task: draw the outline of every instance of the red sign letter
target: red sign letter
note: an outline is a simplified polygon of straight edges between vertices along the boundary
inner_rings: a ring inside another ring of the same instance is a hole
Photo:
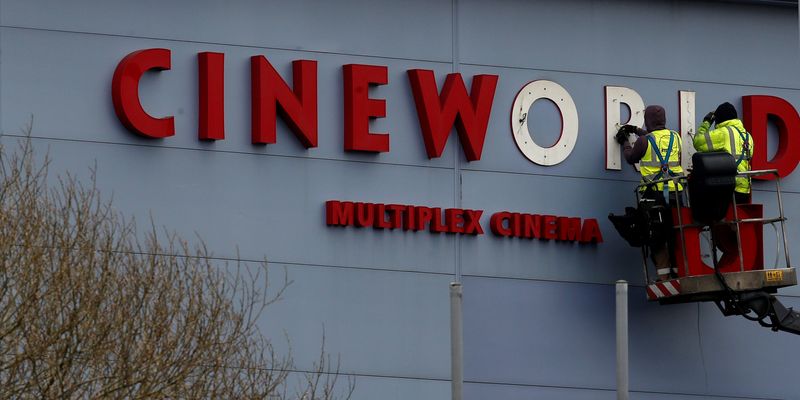
[[[144,110],[140,102],[138,88],[141,77],[147,70],[169,70],[171,66],[170,49],[156,48],[136,51],[128,55],[121,60],[114,73],[112,81],[112,98],[115,111],[119,119],[130,131],[149,138],[164,138],[174,135],[174,118],[171,116],[159,119],[151,116]]]
[[[565,241],[576,241],[581,239],[581,218],[559,217],[558,216],[557,220],[559,227],[558,231],[559,235],[558,240]]]
[[[603,239],[597,220],[592,218],[584,220],[581,235],[580,242],[584,243],[588,243],[592,242],[597,243],[602,243]]]
[[[347,226],[353,224],[354,220],[354,204],[351,202],[343,202],[332,200],[326,201],[326,221],[327,225]]]
[[[542,218],[542,233],[541,237],[547,240],[558,239],[558,230],[557,217],[550,215],[544,215]]]
[[[389,137],[387,133],[369,133],[369,126],[370,118],[382,118],[386,116],[386,101],[382,99],[370,99],[368,91],[370,85],[384,85],[388,83],[388,68],[384,66],[377,66],[353,64],[343,65],[344,83],[344,147],[346,151],[389,152]]]
[[[199,76],[199,113],[198,136],[200,140],[220,140],[224,139],[224,53],[203,52],[198,54]]]
[[[440,157],[443,151],[450,132],[455,124],[467,161],[480,160],[498,77],[495,75],[477,75],[472,80],[471,95],[467,94],[466,88],[460,74],[456,73],[447,76],[441,95],[439,95],[433,71],[415,69],[408,72],[428,157],[433,158]]]
[[[316,61],[310,60],[299,60],[292,62],[294,91],[290,88],[264,56],[252,56],[251,61],[252,107],[252,144],[268,144],[276,142],[276,135],[277,111],[281,111],[281,117],[306,148],[316,147],[318,126],[317,119],[317,74]]]
[[[746,128],[752,135],[755,144],[752,165],[752,170],[771,169],[777,169],[780,176],[784,177],[790,174],[796,167],[800,159],[800,139],[796,136],[800,130],[800,117],[792,105],[779,97],[760,95],[743,96],[743,107],[744,121]],[[778,127],[779,135],[778,151],[772,160],[767,161],[767,131],[768,119],[770,115],[777,117],[775,121]],[[772,179],[771,176],[763,176],[758,179]]]
[[[497,212],[491,216],[490,221],[490,226],[491,230],[495,235],[502,236],[511,236],[512,234],[510,227],[504,226],[504,221],[509,221],[508,224],[509,226],[510,224],[511,213],[507,212]]]
[[[481,225],[480,224],[480,220],[483,210],[464,210],[464,227],[463,232],[466,234],[479,235],[484,233]]]

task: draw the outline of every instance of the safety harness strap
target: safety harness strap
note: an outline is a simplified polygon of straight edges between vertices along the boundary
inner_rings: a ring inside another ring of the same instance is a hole
[[[713,151],[715,150],[713,144],[713,142],[710,135],[710,125],[709,128],[705,130],[704,135],[707,147],[707,151]]]
[[[674,143],[674,138],[677,133],[673,131],[670,131],[670,138],[666,153],[666,157],[662,156],[661,152],[655,139],[652,134],[646,136],[652,148],[652,153],[658,158],[660,170],[654,177],[647,180],[652,181],[660,179],[666,175],[673,176],[677,175],[671,171],[670,166],[671,166],[669,161]],[[668,197],[669,187],[668,183],[663,183],[663,195],[666,200]]]
[[[727,128],[731,145],[732,153],[737,159],[736,164],[738,168],[742,161],[751,159],[751,154],[750,148],[749,135],[742,131],[737,127],[729,127],[731,126],[725,128]],[[741,153],[736,153],[736,144],[733,131],[735,129],[738,133],[743,142],[743,148]]]
[[[639,164],[640,166],[657,167],[661,167],[661,162],[657,161],[640,161]],[[666,164],[671,167],[676,167],[680,166],[680,162],[676,161],[670,161]]]

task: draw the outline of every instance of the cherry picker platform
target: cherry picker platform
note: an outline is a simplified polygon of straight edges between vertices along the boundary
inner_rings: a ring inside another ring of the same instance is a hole
[[[786,233],[786,218],[784,214],[780,180],[776,170],[737,172],[735,161],[730,154],[722,152],[696,153],[693,157],[693,169],[689,176],[675,176],[640,185],[635,192],[638,209],[628,208],[625,216],[608,215],[620,233],[632,246],[641,247],[647,299],[664,305],[694,302],[714,302],[725,316],[740,315],[773,330],[800,334],[800,314],[782,305],[774,295],[781,288],[797,285],[797,272],[791,265]],[[764,217],[762,204],[737,204],[734,189],[736,178],[766,177],[775,182],[778,216]],[[652,279],[648,265],[648,248],[660,242],[668,242],[673,273],[669,279]],[[685,197],[672,192],[671,207],[665,200],[649,202],[641,195],[656,183],[673,181],[674,187],[684,188]],[[776,228],[776,247],[775,264],[770,268],[765,268],[763,230],[764,225],[771,225]],[[711,260],[710,266],[704,259],[709,251]],[[719,258],[718,249],[724,251]]]
[[[704,301],[715,301],[726,295],[729,289],[738,293],[762,290],[767,293],[775,294],[779,288],[797,285],[797,280],[795,268],[782,268],[778,269],[756,270],[747,271],[723,273],[724,285],[720,282],[718,277],[713,274],[680,277],[664,281],[647,284],[647,298],[651,301],[657,301],[662,304],[671,304]]]

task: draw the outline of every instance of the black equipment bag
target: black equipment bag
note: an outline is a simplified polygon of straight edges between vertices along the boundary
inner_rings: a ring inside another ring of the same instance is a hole
[[[633,247],[640,247],[644,245],[646,240],[645,229],[636,208],[626,206],[624,215],[619,215],[609,214],[608,217],[619,234]]]
[[[672,227],[670,210],[660,194],[654,198],[641,198],[638,208],[626,207],[624,215],[619,215],[609,214],[608,218],[612,223],[619,234],[633,247],[640,247],[653,244],[662,243],[667,239]]]

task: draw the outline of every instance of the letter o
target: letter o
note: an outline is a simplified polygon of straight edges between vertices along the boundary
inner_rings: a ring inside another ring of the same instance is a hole
[[[543,80],[528,82],[518,93],[514,101],[511,113],[511,125],[513,137],[518,148],[527,159],[539,165],[550,166],[563,162],[572,152],[576,143],[578,134],[578,117],[576,105],[566,89],[553,81]],[[528,112],[533,103],[540,99],[549,100],[555,104],[561,114],[562,126],[560,136],[556,143],[552,146],[547,148],[540,146],[534,142],[527,121]]]

